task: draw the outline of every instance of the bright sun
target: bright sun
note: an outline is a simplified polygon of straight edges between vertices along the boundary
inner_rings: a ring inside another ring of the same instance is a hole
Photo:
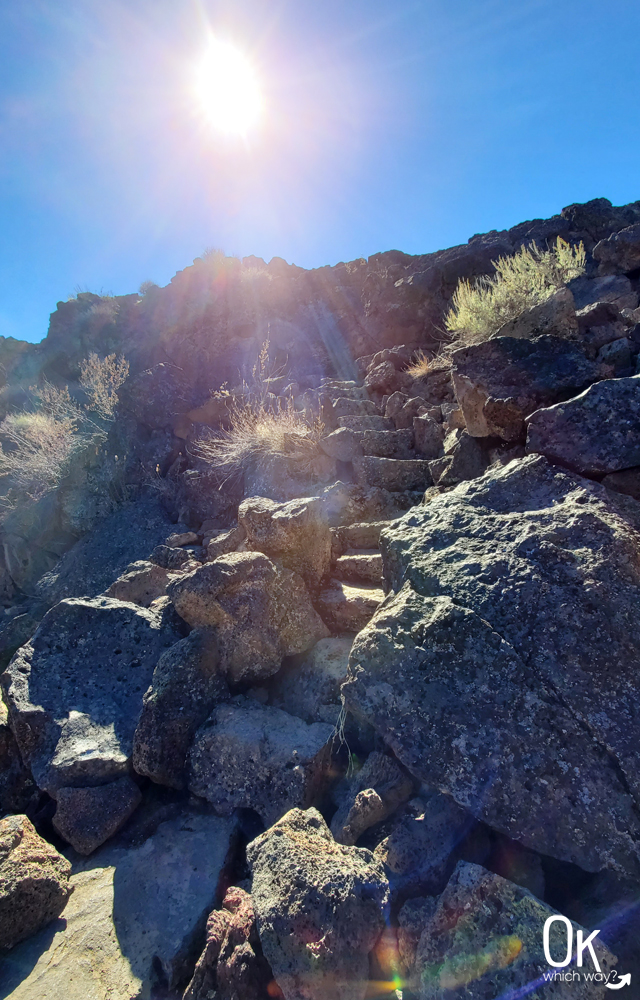
[[[230,43],[213,39],[201,61],[196,78],[196,92],[207,120],[217,129],[226,133],[244,134],[258,121],[262,108],[262,97],[254,69],[248,59]]]

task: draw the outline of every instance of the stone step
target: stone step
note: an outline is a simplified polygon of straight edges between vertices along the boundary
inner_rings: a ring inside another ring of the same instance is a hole
[[[322,386],[319,391],[327,394],[335,399],[340,398],[345,398],[355,400],[366,400],[370,398],[366,386],[354,387],[328,386]]]
[[[356,522],[349,525],[341,526],[331,529],[332,535],[342,548],[341,554],[351,549],[377,549],[382,529],[388,525],[390,521],[373,521],[371,522]]]
[[[407,460],[400,460],[370,456],[354,457],[353,465],[356,482],[362,486],[377,486],[392,492],[398,492],[424,490],[434,484],[428,461],[419,459]]]
[[[335,418],[354,416],[369,416],[380,415],[380,408],[376,403],[368,399],[353,399],[341,396],[335,399],[333,403],[333,414]]]
[[[382,556],[375,548],[370,550],[350,551],[337,559],[334,572],[336,579],[348,582],[380,585],[382,581]]]
[[[382,416],[344,416],[336,418],[339,426],[358,431],[371,430],[386,430],[390,431],[395,429],[393,421]]]
[[[352,585],[336,579],[331,579],[328,586],[319,595],[316,606],[319,613],[329,628],[335,633],[358,632],[368,623],[385,596],[382,588],[372,585]]]
[[[375,430],[368,430],[357,432],[364,455],[407,460],[418,457],[414,449],[414,434],[411,428],[393,431]]]
[[[339,390],[343,391],[360,390],[364,388],[363,383],[352,380],[340,380],[328,378],[322,378],[320,384],[320,389],[323,391]]]

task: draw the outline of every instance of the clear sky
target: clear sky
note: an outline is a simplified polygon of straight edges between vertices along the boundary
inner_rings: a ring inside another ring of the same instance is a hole
[[[80,290],[118,294],[135,291],[145,279],[163,284],[209,246],[239,255],[279,256],[306,268],[330,264],[393,248],[419,254],[462,242],[473,234],[556,213],[566,204],[605,195],[617,205],[640,198],[640,2],[634,0],[189,0],[0,0],[0,334],[38,341],[57,302]],[[263,96],[261,121],[242,136],[219,133],[204,116],[194,88],[195,72],[211,35],[231,42],[250,59]]]

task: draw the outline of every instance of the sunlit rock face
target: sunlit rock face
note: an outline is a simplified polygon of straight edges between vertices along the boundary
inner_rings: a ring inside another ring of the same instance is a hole
[[[640,597],[640,510],[635,502],[552,467],[542,458],[530,457],[460,486],[384,529],[381,538],[386,580],[394,591],[354,642],[344,696],[348,708],[373,726],[415,777],[446,792],[479,818],[527,846],[595,872],[603,867],[639,874],[640,831],[636,808],[640,799],[637,722],[639,631],[636,608]]]

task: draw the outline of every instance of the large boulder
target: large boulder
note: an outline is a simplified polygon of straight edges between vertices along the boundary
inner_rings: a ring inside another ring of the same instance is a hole
[[[511,337],[530,340],[543,334],[550,334],[568,340],[576,340],[578,335],[578,323],[576,317],[576,308],[573,294],[567,287],[563,287],[541,303],[527,309],[514,319],[504,324],[497,332],[497,337]]]
[[[54,829],[80,854],[89,855],[121,828],[143,799],[138,785],[127,775],[112,782],[95,787],[77,788],[70,787],[58,789],[56,811],[53,820]]]
[[[101,784],[127,773],[130,766],[134,732],[140,715],[143,697],[161,653],[178,638],[153,611],[107,598],[71,599],[62,601],[47,613],[32,639],[15,654],[2,678],[11,725],[22,755],[39,787],[54,796],[60,787]]]
[[[347,675],[348,659],[352,644],[353,635],[322,639],[305,655],[288,662],[275,679],[271,691],[272,704],[309,723],[321,721],[336,725],[341,708],[340,688]]]
[[[582,474],[593,475],[612,473],[640,465],[640,375],[627,378],[611,379],[599,382],[569,401],[535,411],[527,420],[527,452],[540,453]]]
[[[161,543],[175,527],[156,500],[142,500],[135,503],[125,504],[100,522],[62,557],[55,567],[40,579],[37,586],[38,595],[49,604],[54,604],[68,597],[95,597],[103,592],[124,572],[132,561],[146,559],[155,546]]]
[[[640,223],[636,223],[610,235],[596,244],[593,250],[593,258],[599,263],[599,275],[605,275],[630,273],[640,268]]]
[[[266,555],[256,552],[239,552],[220,557],[169,585],[168,592],[179,615],[194,628],[216,627],[221,668],[233,682],[262,679],[277,672],[285,656],[302,653],[330,633],[312,606],[305,586],[300,576],[290,570],[276,566]]]
[[[154,670],[151,684],[144,697],[141,715],[135,732],[133,748],[133,764],[136,771],[158,783],[181,790],[186,784],[186,759],[195,731],[207,718],[215,704],[229,697],[228,687],[219,670],[219,657],[215,633],[209,630],[196,630],[162,654]]]
[[[293,807],[305,808],[315,800],[328,780],[331,762],[334,726],[327,723],[307,723],[279,709],[240,697],[229,704],[219,705],[196,734],[190,756],[189,790],[213,804],[218,814],[229,815],[237,808],[252,808],[260,815],[265,825],[270,825]]]
[[[280,504],[266,498],[254,497],[243,501],[238,510],[238,524],[245,530],[247,549],[264,553],[300,575],[309,589],[317,589],[324,577],[328,575],[331,564],[331,535],[325,506],[320,498],[315,497],[296,500]]]
[[[0,820],[0,948],[10,948],[59,916],[66,904],[72,890],[69,880],[72,864],[37,833],[29,819],[24,815],[12,815]]]
[[[544,459],[528,457],[434,499],[383,530],[381,538],[386,578],[395,591],[353,643],[349,677],[342,689],[347,708],[372,724],[414,776],[450,795],[479,819],[530,848],[594,871],[606,867],[639,875],[640,732],[637,725],[640,571],[640,511],[635,501],[552,468]]]
[[[585,975],[573,978],[573,965],[567,971],[571,979],[545,983],[545,974],[552,978],[556,970],[550,967],[544,952],[543,930],[547,919],[558,915],[555,911],[523,889],[477,865],[460,862],[434,909],[422,909],[426,917],[416,951],[414,972],[410,983],[420,1000],[484,1000],[490,997],[542,996],[573,997],[588,1000],[602,997],[602,981],[586,979],[600,970],[606,977],[615,966],[616,959],[597,938],[592,943],[593,952],[599,965],[595,967],[588,947],[583,956]],[[585,943],[591,934],[560,916],[549,927],[549,954],[560,962],[567,953],[569,927],[574,944],[580,929]],[[541,985],[540,993],[531,991],[537,984]]]
[[[106,846],[93,856],[76,864],[71,880],[73,893],[53,936],[49,927],[12,949],[3,965],[3,990],[15,1000],[100,1000],[127,1000],[157,996],[159,990],[177,997],[177,988],[188,980],[202,945],[207,916],[218,900],[235,833],[234,821],[190,810],[180,817],[162,822],[148,839],[136,847]]]
[[[293,809],[276,824],[248,845],[247,856],[252,873],[252,896],[262,948],[286,1000],[364,1000],[367,989],[369,974],[369,954],[384,929],[389,886],[382,870],[368,850],[336,845],[321,815],[314,809]]]
[[[454,351],[452,376],[454,388],[465,418],[468,433],[474,437],[497,436],[505,440],[516,440],[523,434],[525,417],[539,407],[549,405],[572,395],[598,379],[600,372],[599,366],[586,358],[577,346],[560,338],[547,335],[532,340],[498,337],[482,343]]]

